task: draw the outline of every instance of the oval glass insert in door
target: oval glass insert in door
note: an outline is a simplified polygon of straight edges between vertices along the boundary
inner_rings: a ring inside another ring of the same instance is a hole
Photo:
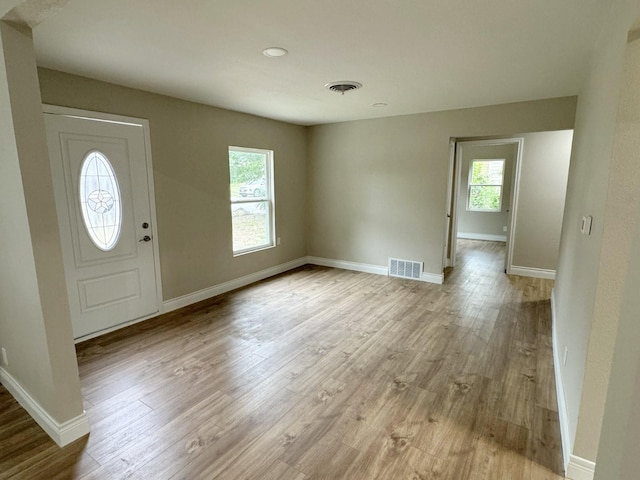
[[[88,234],[95,246],[101,250],[106,251],[112,250],[116,245],[120,235],[122,224],[122,210],[120,190],[115,172],[106,155],[98,151],[92,151],[86,155],[82,163],[79,181],[79,200],[81,207],[83,221]]]

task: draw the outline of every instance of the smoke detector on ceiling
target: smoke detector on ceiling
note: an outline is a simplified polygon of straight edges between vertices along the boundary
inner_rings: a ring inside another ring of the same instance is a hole
[[[325,87],[332,91],[343,94],[346,92],[361,88],[363,86],[360,83],[351,81],[339,81],[335,82],[332,82],[325,85]]]

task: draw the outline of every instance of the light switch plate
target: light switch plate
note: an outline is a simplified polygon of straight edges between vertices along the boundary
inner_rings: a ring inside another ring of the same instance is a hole
[[[592,217],[590,216],[583,216],[582,219],[581,229],[581,233],[584,235],[590,235],[591,233],[592,221]]]

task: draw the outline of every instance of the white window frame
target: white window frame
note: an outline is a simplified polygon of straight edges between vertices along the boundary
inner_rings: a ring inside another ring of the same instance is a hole
[[[229,194],[231,211],[234,205],[246,203],[267,202],[268,222],[267,243],[252,247],[240,250],[233,250],[233,218],[231,218],[232,250],[234,257],[272,248],[276,246],[275,240],[276,236],[275,231],[275,203],[274,174],[274,152],[271,150],[245,147],[229,146],[228,149],[227,161],[229,167],[229,153],[233,151],[264,154],[266,157],[265,187],[266,192],[264,197],[257,198],[253,197],[249,198],[233,197]],[[231,171],[229,171],[229,186],[231,186]]]
[[[467,203],[466,207],[467,211],[476,212],[483,212],[496,213],[502,211],[502,204],[504,189],[504,183],[506,163],[504,159],[473,159],[470,163],[468,178],[467,195]],[[498,161],[502,163],[502,184],[476,184],[472,183],[473,171],[474,162],[488,162],[491,161]],[[495,209],[484,209],[471,207],[471,188],[476,186],[483,187],[500,187],[499,206]]]

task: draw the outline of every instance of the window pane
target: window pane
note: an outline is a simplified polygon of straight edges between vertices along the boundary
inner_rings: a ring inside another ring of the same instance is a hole
[[[242,254],[275,245],[273,228],[273,212],[274,208],[272,187],[273,175],[273,151],[236,147],[229,147],[230,192],[232,224],[232,241],[234,254]]]
[[[496,211],[500,210],[501,204],[500,205],[501,197],[501,186],[470,186],[469,195],[469,210],[494,210]]]
[[[474,160],[472,166],[471,185],[502,185],[503,183],[504,160]]]
[[[252,197],[257,198],[264,198],[268,195],[266,189],[267,185],[266,179],[267,177],[267,154],[259,152],[250,152],[234,150],[229,150],[229,156],[230,178],[230,193],[232,199]]]
[[[233,244],[234,252],[267,246],[271,243],[270,239],[269,202],[265,201],[257,202],[235,203],[231,204],[232,212]]]

